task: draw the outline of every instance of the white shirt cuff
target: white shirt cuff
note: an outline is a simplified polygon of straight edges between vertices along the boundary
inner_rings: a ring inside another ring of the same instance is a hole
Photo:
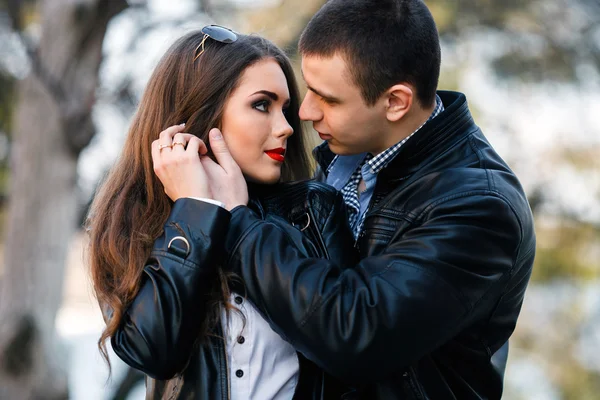
[[[211,199],[206,198],[194,197],[189,197],[189,198],[197,200],[206,202],[212,204],[216,205],[222,208],[225,208],[225,204],[219,201]]]

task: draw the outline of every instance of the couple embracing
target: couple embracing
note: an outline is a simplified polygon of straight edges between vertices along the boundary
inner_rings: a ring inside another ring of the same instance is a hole
[[[536,247],[531,210],[518,179],[473,122],[464,94],[437,90],[441,59],[438,33],[430,11],[421,0],[329,0],[309,22],[298,42],[307,94],[301,100],[291,63],[282,51],[266,39],[211,25],[180,38],[163,56],[148,83],[120,157],[97,194],[88,218],[92,281],[107,324],[98,344],[106,356],[106,340],[123,361],[146,374],[147,399],[500,399],[510,336],[514,329],[531,272]],[[310,121],[323,142],[312,151],[317,170],[312,169],[301,120]]]

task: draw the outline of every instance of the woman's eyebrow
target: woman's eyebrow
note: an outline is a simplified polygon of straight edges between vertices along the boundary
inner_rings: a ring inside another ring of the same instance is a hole
[[[273,101],[277,101],[279,98],[279,97],[276,93],[266,90],[261,90],[249,95],[252,96],[258,94],[262,94],[266,95],[272,99]],[[288,98],[283,105],[288,106],[291,100]]]
[[[260,90],[250,95],[249,97],[258,94],[262,94],[266,95],[272,99],[272,100],[277,101],[279,97],[276,93],[270,91],[264,90]]]

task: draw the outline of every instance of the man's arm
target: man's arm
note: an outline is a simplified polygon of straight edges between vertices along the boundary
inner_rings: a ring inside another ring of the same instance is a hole
[[[490,313],[493,302],[483,301],[487,296],[497,299],[511,273],[522,235],[519,221],[510,206],[500,197],[486,192],[479,195],[470,193],[435,206],[417,220],[421,223],[392,241],[384,253],[363,259],[356,265],[340,266],[333,260],[315,259],[308,256],[297,231],[261,220],[246,207],[233,209],[229,236],[238,235],[236,240],[229,237],[230,265],[243,277],[250,297],[277,331],[302,353],[330,373],[349,382],[369,382],[407,366],[446,342],[474,320]]]

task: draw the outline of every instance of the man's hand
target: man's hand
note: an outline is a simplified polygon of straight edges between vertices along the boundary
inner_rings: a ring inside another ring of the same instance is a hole
[[[234,208],[240,205],[247,205],[248,201],[248,191],[246,182],[242,173],[238,165],[232,157],[222,136],[221,132],[214,127],[209,133],[210,145],[218,164],[213,161],[208,157],[201,157],[201,162],[208,179],[209,189],[212,194],[212,198],[225,204],[225,208],[230,211]]]
[[[201,156],[207,154],[207,148],[204,142],[194,135],[183,133],[184,124],[170,127],[161,132],[159,138],[152,143],[152,158],[154,171],[163,185],[165,193],[174,201],[183,197],[196,197],[213,198],[210,188],[207,175],[200,160]]]

